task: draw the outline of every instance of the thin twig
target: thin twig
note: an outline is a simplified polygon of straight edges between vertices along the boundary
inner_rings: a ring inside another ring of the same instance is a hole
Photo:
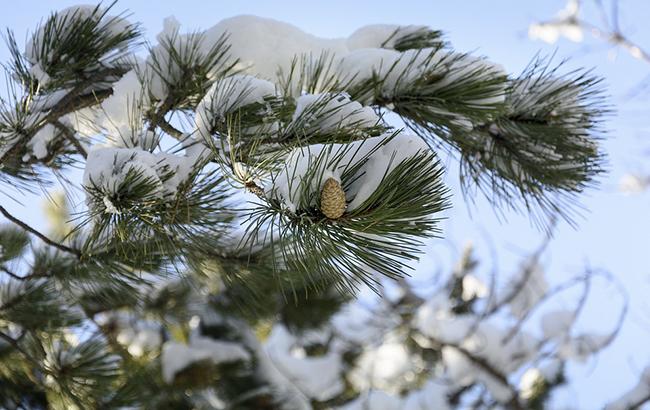
[[[182,140],[184,133],[176,128],[166,121],[165,116],[174,106],[174,99],[170,96],[165,100],[161,106],[150,115],[148,119],[150,123],[149,130],[153,131],[157,125],[159,127],[168,134],[177,139]]]
[[[15,279],[20,280],[25,280],[26,278],[15,273],[11,271],[4,266],[0,266],[0,270],[1,270],[8,275]]]
[[[581,19],[577,15],[573,15],[559,19],[558,18],[541,22],[542,25],[556,25],[566,23],[579,26],[581,28],[590,32],[593,37],[624,49],[633,57],[650,64],[650,52],[645,49],[630,39],[621,31],[619,23],[619,12],[618,1],[612,1],[611,18],[608,18],[607,12],[601,0],[594,0],[600,15],[603,22],[603,28],[594,23]]]
[[[74,132],[71,131],[68,127],[63,124],[58,120],[57,120],[52,123],[55,127],[61,131],[64,136],[70,143],[74,145],[79,154],[83,156],[86,160],[88,155],[87,152],[80,142],[76,137]]]
[[[8,219],[12,222],[20,227],[36,236],[40,239],[47,244],[65,252],[70,253],[74,255],[78,258],[82,257],[81,256],[81,252],[77,249],[72,248],[57,242],[49,238],[40,232],[30,226],[24,222],[10,214],[4,207],[0,206],[0,212]]]
[[[158,126],[164,131],[168,134],[179,140],[183,138],[184,134],[184,133],[176,128],[168,122],[163,118],[158,121]]]
[[[505,375],[495,368],[485,360],[472,354],[471,352],[461,346],[447,343],[442,343],[442,345],[452,347],[481,369],[496,379],[509,389],[512,395],[512,399],[507,404],[509,409],[518,410],[523,410],[522,406],[519,402],[517,389],[512,386]]]

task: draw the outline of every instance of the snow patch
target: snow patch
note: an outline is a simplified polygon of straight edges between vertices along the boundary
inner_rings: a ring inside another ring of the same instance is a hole
[[[225,114],[234,112],[241,108],[255,103],[264,104],[266,98],[272,97],[276,95],[275,85],[271,82],[248,75],[242,75],[238,74],[229,76],[215,82],[197,106],[195,119],[196,127],[200,135],[205,138],[210,135],[216,121],[223,118]]]
[[[388,134],[346,144],[318,144],[292,150],[289,154],[282,170],[273,176],[272,180],[265,187],[267,197],[278,199],[292,212],[311,206],[315,206],[316,194],[329,177],[339,181],[346,170],[357,165],[361,165],[352,178],[353,182],[345,189],[346,197],[349,203],[347,209],[349,213],[363,204],[375,191],[387,175],[404,161],[422,153],[430,152],[425,142],[418,137],[403,133],[395,135]]]
[[[57,130],[55,126],[51,124],[46,124],[35,134],[27,144],[27,145],[32,151],[34,157],[40,160],[45,159],[49,153],[48,148],[48,144],[55,139],[58,134]]]
[[[296,108],[292,118],[293,123],[297,123],[309,133],[317,132],[326,133],[332,132],[338,129],[350,128],[354,132],[359,132],[364,128],[373,127],[379,123],[379,118],[371,107],[363,106],[358,102],[350,100],[350,96],[343,94],[336,94],[325,93],[321,94],[306,94],[296,99]]]
[[[302,392],[309,397],[321,401],[326,401],[342,393],[345,387],[342,380],[343,365],[340,355],[335,352],[330,352],[322,356],[308,357],[292,352],[296,340],[283,325],[275,325],[264,345],[265,350],[274,366]]]
[[[250,360],[250,354],[242,347],[236,343],[220,341],[205,337],[195,336],[190,339],[189,344],[184,344],[172,341],[165,342],[162,348],[161,359],[163,378],[166,383],[172,383],[176,374],[194,363],[205,360],[209,360],[215,364],[225,363]]]

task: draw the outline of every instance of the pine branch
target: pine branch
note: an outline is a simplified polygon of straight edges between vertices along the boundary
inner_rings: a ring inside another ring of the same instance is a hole
[[[385,47],[389,42],[394,41],[393,49],[400,51],[404,51],[414,49],[441,48],[447,45],[443,38],[443,32],[439,30],[434,30],[424,27],[404,35],[401,32],[399,28],[381,45]]]
[[[115,2],[104,8],[100,6],[71,8],[59,13],[54,13],[38,28],[27,45],[25,55],[19,52],[13,35],[10,31],[7,40],[14,60],[11,67],[24,84],[29,84],[36,80],[41,88],[61,88],[90,79],[97,79],[96,87],[116,79],[126,72],[131,63],[127,57],[141,34],[138,26],[129,23],[121,17],[107,15]]]
[[[380,169],[364,169],[364,165],[370,162],[375,154],[391,141],[392,137],[355,145],[327,145],[320,153],[312,154],[296,150],[280,173],[273,178],[272,186],[288,186],[288,192],[267,192],[267,203],[249,211],[250,226],[246,236],[246,246],[269,246],[274,268],[278,273],[288,270],[304,272],[306,283],[316,283],[339,277],[341,290],[352,291],[361,283],[375,289],[376,281],[370,272],[375,271],[393,278],[401,277],[406,266],[405,260],[415,259],[420,242],[419,238],[435,236],[437,220],[431,216],[446,208],[446,191],[440,183],[441,171],[435,158],[431,153],[418,151],[400,162],[394,156],[375,160]],[[361,185],[367,189],[376,184],[375,190],[367,193],[357,192],[355,199],[347,198],[348,202],[354,206],[338,218],[330,219],[323,211],[321,187],[325,179],[324,174],[331,171],[341,174],[341,188],[350,192],[351,197]],[[363,179],[366,173],[370,174],[367,181]],[[407,226],[402,221],[411,221]],[[285,178],[289,181],[277,182]]]
[[[179,110],[195,108],[198,102],[214,81],[234,71],[238,61],[229,55],[230,46],[227,41],[227,34],[215,40],[207,39],[204,33],[199,32],[181,35],[177,25],[159,36],[159,45],[149,48],[149,58],[146,69],[139,74],[145,84],[155,80],[163,84],[163,95],[157,90],[152,97],[163,100],[166,107],[164,113],[171,109]]]

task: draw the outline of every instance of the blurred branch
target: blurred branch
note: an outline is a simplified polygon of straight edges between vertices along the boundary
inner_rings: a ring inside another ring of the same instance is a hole
[[[638,43],[630,38],[621,30],[619,20],[619,7],[618,0],[612,0],[610,12],[607,10],[602,0],[593,0],[598,10],[601,17],[601,24],[589,21],[581,17],[580,12],[580,8],[583,4],[583,0],[569,0],[565,9],[559,12],[556,18],[540,22],[533,25],[539,27],[556,28],[559,34],[563,28],[575,27],[590,32],[593,37],[599,40],[624,49],[633,57],[650,64],[650,53]]]

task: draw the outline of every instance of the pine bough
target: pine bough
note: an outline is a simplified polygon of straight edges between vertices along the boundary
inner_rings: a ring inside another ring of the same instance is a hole
[[[488,60],[453,50],[438,31],[419,26],[368,26],[341,40],[319,39],[285,23],[254,17],[229,18],[202,32],[181,33],[178,22],[168,17],[155,45],[144,44],[140,27],[106,7],[76,6],[53,14],[36,29],[22,52],[11,32],[5,37],[13,59],[6,65],[8,92],[0,110],[0,182],[18,189],[33,190],[57,176],[69,187],[66,170],[80,164],[85,202],[74,205],[75,216],[65,237],[48,237],[1,209],[14,226],[0,230],[2,268],[8,279],[0,283],[0,355],[27,360],[0,372],[0,395],[9,407],[116,408],[139,403],[147,390],[161,401],[154,408],[192,403],[199,408],[218,407],[219,399],[184,391],[187,386],[206,388],[224,382],[219,396],[245,408],[276,408],[280,397],[293,397],[285,407],[344,405],[351,409],[372,397],[355,398],[371,378],[352,385],[302,386],[299,381],[315,370],[295,364],[293,377],[282,373],[265,355],[250,326],[259,326],[281,307],[285,323],[303,321],[316,328],[320,317],[327,321],[362,284],[379,291],[380,275],[399,280],[422,250],[423,240],[440,234],[438,223],[450,202],[438,154],[449,153],[459,160],[464,191],[481,190],[495,207],[526,211],[544,227],[558,215],[572,221],[577,197],[602,171],[603,155],[598,146],[601,118],[606,112],[599,79],[584,71],[562,73],[547,60],[538,57],[517,77]],[[447,390],[437,399],[452,403],[477,383],[487,387],[486,406],[498,402],[521,407],[525,401],[508,382],[509,374],[532,358],[510,363],[506,370],[484,357],[474,357],[471,334],[498,330],[471,325],[464,339],[439,339],[420,326],[420,354],[442,354],[442,363],[469,361],[483,369],[471,379],[449,375],[459,390]],[[270,336],[286,356],[293,337],[285,327],[275,327]],[[124,310],[140,316],[129,337],[122,334]],[[352,345],[333,360],[370,361]],[[414,299],[408,309],[422,311],[433,302]],[[161,348],[162,363],[140,359]],[[294,311],[307,294],[312,295],[303,313]],[[169,282],[166,278],[184,271],[182,282]],[[28,231],[43,244],[33,246]],[[239,376],[227,383],[224,378],[233,372]],[[165,382],[178,388],[165,393]]]

